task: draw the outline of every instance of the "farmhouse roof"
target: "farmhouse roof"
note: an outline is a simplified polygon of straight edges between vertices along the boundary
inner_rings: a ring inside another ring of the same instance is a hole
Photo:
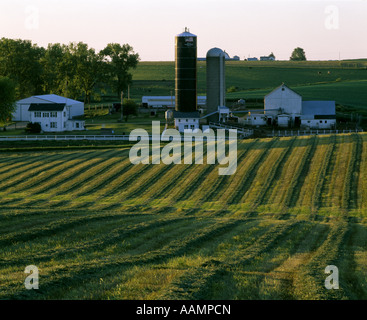
[[[33,103],[37,100],[37,103],[63,103],[69,106],[72,105],[79,104],[83,104],[83,102],[82,102],[53,94],[46,94],[44,95],[37,95],[33,96],[17,101],[17,103],[24,104]]]
[[[41,103],[39,104],[33,103],[29,105],[28,111],[63,111],[65,107],[65,103],[61,104],[55,103]]]
[[[331,115],[335,115],[335,101],[303,101],[302,104],[302,114],[305,115],[325,115],[329,116]]]
[[[174,118],[200,118],[200,116],[199,112],[196,111],[192,112],[185,112],[173,111],[173,114]]]
[[[295,93],[297,95],[301,97],[301,95],[296,92],[283,83],[284,84],[282,84],[273,90],[264,97],[266,97],[273,93],[274,92],[282,88],[286,88],[291,91]]]

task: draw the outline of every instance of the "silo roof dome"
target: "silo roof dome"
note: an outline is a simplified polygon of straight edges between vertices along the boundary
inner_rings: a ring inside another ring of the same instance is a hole
[[[188,27],[187,29],[186,27],[184,32],[177,35],[177,37],[198,37],[194,34],[190,33]]]
[[[206,57],[219,57],[225,54],[224,53],[221,49],[215,47],[215,48],[210,49],[207,53]]]

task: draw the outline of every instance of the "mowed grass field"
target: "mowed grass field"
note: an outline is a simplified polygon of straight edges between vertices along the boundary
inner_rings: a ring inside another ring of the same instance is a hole
[[[218,165],[203,164],[181,165],[132,165],[129,159],[129,147],[72,148],[23,150],[0,152],[0,299],[367,299],[367,133],[259,139],[238,141],[238,168],[233,176],[218,176]],[[39,268],[39,290],[26,290],[24,268],[33,264]],[[329,264],[339,268],[339,290],[327,290],[324,285],[327,275],[324,271]]]

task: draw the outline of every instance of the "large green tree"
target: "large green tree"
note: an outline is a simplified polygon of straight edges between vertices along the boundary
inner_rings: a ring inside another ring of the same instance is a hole
[[[73,69],[73,78],[69,79],[72,86],[84,94],[85,102],[90,102],[90,98],[97,83],[104,79],[104,74],[103,57],[101,54],[97,54],[93,48],[88,48],[87,44],[80,42],[78,44],[72,43],[68,46],[69,52],[68,56],[67,54],[65,59],[71,59],[70,63]]]
[[[1,77],[0,75],[0,122],[4,123],[5,124],[11,118],[11,114],[15,109],[16,95],[14,82],[10,79],[6,77]]]
[[[130,45],[126,44],[121,45],[117,43],[109,43],[100,53],[103,57],[107,67],[106,71],[108,75],[110,85],[113,87],[118,97],[121,97],[121,92],[126,90],[128,86],[132,81],[132,76],[129,70],[136,68],[139,61],[139,54],[135,53]]]
[[[291,61],[306,61],[306,56],[303,48],[298,47],[294,49],[290,58]]]
[[[48,44],[45,54],[41,57],[40,62],[43,70],[42,75],[42,88],[44,92],[49,93],[59,94],[63,94],[62,90],[63,76],[64,76],[62,68],[65,51],[67,50],[66,46],[58,43],[53,44]]]
[[[0,43],[0,76],[5,76],[13,80],[15,83],[17,91],[17,98],[23,98],[30,95],[42,93],[42,82],[41,78],[42,72],[42,68],[40,62],[40,58],[45,54],[45,49],[32,44],[32,42],[28,40],[13,39],[1,38]]]

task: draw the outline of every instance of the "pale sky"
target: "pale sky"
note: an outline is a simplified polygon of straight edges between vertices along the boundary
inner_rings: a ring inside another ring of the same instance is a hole
[[[174,40],[176,35],[180,33],[187,27],[198,37],[198,56],[203,58],[211,47],[219,47],[231,56],[238,55],[242,59],[250,57],[259,57],[273,52],[278,60],[288,60],[294,48],[302,47],[305,51],[308,60],[329,60],[346,59],[367,58],[367,0],[181,0],[4,0],[0,1],[0,37],[26,39],[45,47],[50,43],[84,42],[98,51],[102,49],[110,42],[129,43],[140,56],[142,61],[174,61]]]

